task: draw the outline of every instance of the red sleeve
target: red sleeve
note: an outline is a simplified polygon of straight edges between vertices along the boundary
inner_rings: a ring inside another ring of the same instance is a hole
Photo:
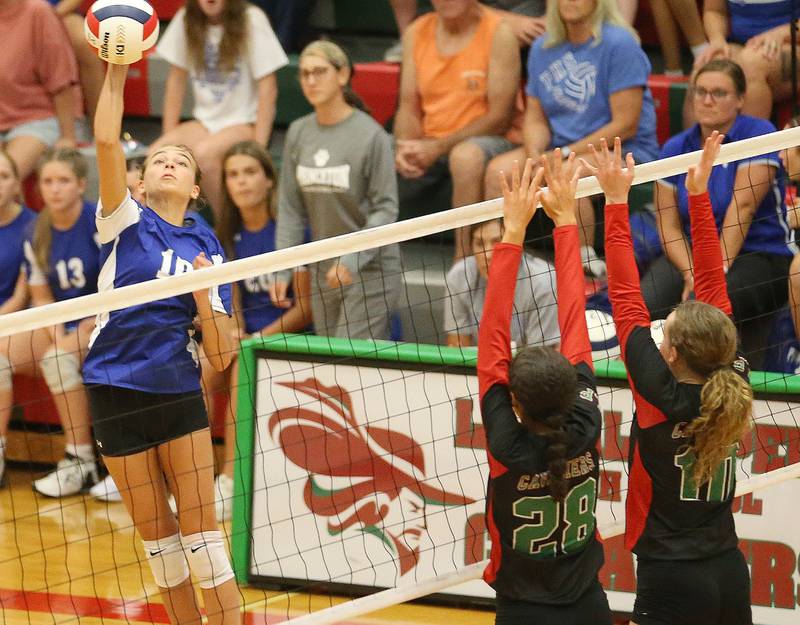
[[[522,246],[502,242],[495,245],[489,269],[489,276],[482,316],[479,326],[477,367],[481,405],[486,392],[496,384],[508,385],[508,372],[511,359],[510,338],[510,328],[518,270],[522,254]]]
[[[609,292],[612,308],[612,312],[624,361],[626,357],[626,347],[630,334],[636,326],[650,327],[650,316],[641,294],[639,276],[634,254],[630,230],[628,204],[616,204],[605,206],[605,250],[608,278]]]
[[[732,307],[729,299],[719,237],[708,192],[698,195],[689,195],[689,209],[691,229],[692,249],[694,264],[695,295],[698,300],[716,306],[728,315],[732,315]]]
[[[554,228],[555,260],[558,307],[558,318],[561,337],[561,352],[573,365],[583,361],[593,369],[592,358],[585,313],[585,297],[583,271],[580,259],[578,229],[577,225],[571,225]]]

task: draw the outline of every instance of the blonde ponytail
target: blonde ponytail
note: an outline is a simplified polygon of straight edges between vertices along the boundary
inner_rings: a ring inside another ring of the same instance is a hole
[[[700,416],[688,426],[686,433],[691,439],[690,449],[695,457],[694,470],[694,480],[697,485],[701,485],[709,481],[717,468],[730,454],[730,446],[740,440],[752,425],[751,414],[753,395],[752,389],[748,383],[729,366],[723,366],[712,373],[702,388]]]

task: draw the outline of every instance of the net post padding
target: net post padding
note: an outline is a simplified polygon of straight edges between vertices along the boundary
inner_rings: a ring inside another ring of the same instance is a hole
[[[197,271],[149,281],[0,316],[0,337],[51,326],[165,298],[180,295],[263,274],[288,269],[370,249],[439,233],[500,216],[502,212],[502,200],[495,199],[412,219],[316,241],[295,247],[237,260]],[[722,164],[800,145],[800,126],[723,145],[715,164]],[[701,152],[697,151],[636,166],[635,184],[650,182],[686,171],[688,167],[699,162]],[[594,176],[579,181],[576,197],[583,197],[602,193]]]
[[[420,598],[472,580],[480,579],[489,559],[467,566],[462,569],[424,580],[418,583],[395,587],[325,609],[287,620],[293,625],[332,625],[342,620],[356,617],[398,604]],[[737,483],[735,495],[737,497],[795,478],[800,478],[800,462]],[[599,528],[600,535],[606,540],[623,534],[625,527],[624,522],[616,522]]]

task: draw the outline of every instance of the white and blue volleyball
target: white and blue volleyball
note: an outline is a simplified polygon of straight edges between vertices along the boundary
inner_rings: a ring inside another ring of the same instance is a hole
[[[621,353],[614,322],[611,315],[601,310],[587,309],[585,314],[589,338],[592,350],[592,355],[594,360],[605,359],[605,358],[614,359],[619,357]]]
[[[619,358],[621,354],[620,346],[612,316],[602,310],[586,309],[585,314],[592,351],[593,359],[597,360],[606,358],[613,359]],[[664,339],[664,329],[665,319],[651,321],[651,336],[656,345],[660,347]]]
[[[158,17],[152,6],[143,0],[97,0],[90,8],[86,15],[84,29],[87,41],[98,50],[98,56],[107,62],[120,65],[127,65],[139,61],[145,52],[152,48],[158,39],[159,29]]]

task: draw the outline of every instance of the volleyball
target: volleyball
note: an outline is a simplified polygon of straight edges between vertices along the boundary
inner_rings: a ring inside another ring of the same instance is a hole
[[[142,58],[143,54],[155,45],[159,31],[159,21],[155,11],[145,0],[98,0],[89,8],[84,23],[85,36],[90,45],[98,50],[98,56],[107,62],[120,65],[126,65],[134,63]]]
[[[588,308],[585,312],[586,321],[594,360],[595,359],[610,358],[616,358],[620,356],[620,351],[619,342],[616,333],[616,329],[612,316],[603,311]]]

